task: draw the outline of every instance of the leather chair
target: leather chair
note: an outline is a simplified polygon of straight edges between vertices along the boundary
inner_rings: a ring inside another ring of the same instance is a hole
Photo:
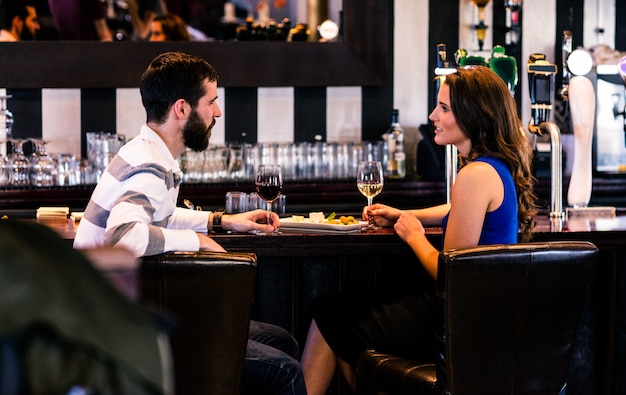
[[[248,253],[173,252],[160,255],[143,258],[141,273],[141,300],[145,306],[151,305],[172,318],[175,325],[170,334],[176,394],[187,395],[231,395],[240,393],[242,370],[248,335],[248,331],[256,280],[256,255]]]
[[[410,361],[376,350],[366,350],[359,356],[356,367],[358,394],[420,394],[557,394],[565,387],[572,347],[585,300],[598,256],[598,249],[589,242],[549,242],[509,245],[485,246],[463,250],[447,251],[440,254],[437,284],[437,292],[443,313],[441,331],[435,337],[440,345],[438,361]]]

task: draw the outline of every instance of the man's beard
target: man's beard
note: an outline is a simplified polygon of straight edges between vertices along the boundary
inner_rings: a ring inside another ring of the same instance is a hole
[[[24,27],[20,33],[20,41],[31,41],[36,39],[36,36],[32,34],[30,30],[25,27]]]
[[[196,110],[193,109],[188,119],[183,128],[183,137],[185,146],[197,152],[204,151],[208,146],[211,130],[215,123],[215,118],[208,127],[200,118]]]

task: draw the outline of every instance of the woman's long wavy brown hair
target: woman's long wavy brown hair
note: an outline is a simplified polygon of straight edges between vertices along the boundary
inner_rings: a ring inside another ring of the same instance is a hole
[[[536,210],[536,197],[533,191],[534,179],[531,168],[533,156],[529,137],[518,115],[516,104],[508,88],[500,77],[487,67],[474,66],[461,69],[447,76],[444,82],[450,89],[451,109],[460,128],[471,140],[472,147],[468,157],[460,159],[461,166],[479,156],[490,156],[502,159],[508,166],[511,172],[516,186],[518,205],[518,219],[520,234],[520,241],[527,241],[531,238]]]

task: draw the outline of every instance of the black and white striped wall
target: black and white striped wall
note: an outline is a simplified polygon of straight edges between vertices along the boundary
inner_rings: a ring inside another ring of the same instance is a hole
[[[385,130],[364,133],[364,123],[368,123],[368,115],[363,113],[363,102],[370,100],[373,91],[356,87],[307,88],[303,87],[281,87],[277,88],[219,88],[220,103],[224,116],[217,122],[211,141],[214,145],[229,141],[268,142],[288,142],[311,141],[318,135],[326,141],[354,141],[377,139]],[[470,0],[394,0],[394,46],[392,51],[394,67],[393,93],[386,99],[400,110],[400,120],[407,132],[408,150],[413,153],[419,137],[418,127],[427,122],[433,100],[431,87],[434,67],[432,63],[436,42],[446,43],[450,55],[457,48],[465,48],[471,53],[476,53],[478,46],[472,26],[477,23],[477,12]],[[12,95],[8,105],[15,117],[14,137],[41,137],[49,142],[48,150],[55,153],[68,152],[80,155],[84,150],[83,135],[91,131],[112,131],[130,138],[136,135],[145,118],[137,89],[11,89],[5,92]],[[524,0],[522,11],[522,35],[519,50],[524,63],[531,53],[541,52],[558,65],[560,55],[559,40],[564,28],[574,32],[574,45],[589,48],[600,43],[619,50],[626,51],[626,24],[616,22],[626,17],[626,2],[611,0]],[[488,28],[485,49],[489,50],[494,44],[503,44],[504,0],[491,0],[485,9]],[[522,120],[530,119],[525,69],[520,67],[520,98]]]

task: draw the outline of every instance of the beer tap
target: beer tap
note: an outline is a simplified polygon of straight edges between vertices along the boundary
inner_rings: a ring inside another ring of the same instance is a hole
[[[562,207],[562,146],[559,128],[553,122],[549,122],[552,108],[552,99],[554,95],[555,74],[557,73],[557,66],[548,62],[544,54],[535,53],[530,55],[527,64],[527,68],[529,83],[529,91],[531,103],[531,119],[529,123],[529,131],[536,136],[549,135],[551,146],[551,198],[550,217],[557,218],[565,217]]]
[[[615,207],[589,207],[593,184],[592,163],[593,139],[596,111],[596,93],[592,81],[585,76],[593,69],[593,59],[590,53],[582,48],[578,48],[570,53],[566,60],[566,65],[568,73],[568,99],[571,122],[574,138],[574,157],[569,182],[567,201],[569,206],[566,211],[569,221],[574,217],[610,217],[615,215]],[[624,61],[626,69],[626,57]]]
[[[572,32],[568,30],[563,31],[562,48],[562,81],[560,94],[563,101],[568,101],[568,90],[570,75],[569,70],[567,66],[567,60],[569,56],[572,52]]]
[[[567,99],[569,103],[569,109],[574,138],[574,158],[570,178],[567,199],[569,205],[568,216],[574,209],[582,213],[587,206],[591,198],[592,184],[592,143],[595,120],[595,105],[596,99],[595,92],[592,82],[585,76],[590,72],[593,66],[593,60],[591,54],[583,49],[576,49],[569,54],[565,64],[568,75],[568,84]]]
[[[447,52],[445,44],[438,44],[437,46],[435,76],[435,101],[436,99],[441,85],[445,79],[446,75],[456,72],[456,68],[447,60]],[[457,150],[455,146],[451,144],[445,145],[445,163],[446,185],[446,202],[450,203],[451,195],[451,190],[456,178],[456,173],[458,168],[457,159]]]

